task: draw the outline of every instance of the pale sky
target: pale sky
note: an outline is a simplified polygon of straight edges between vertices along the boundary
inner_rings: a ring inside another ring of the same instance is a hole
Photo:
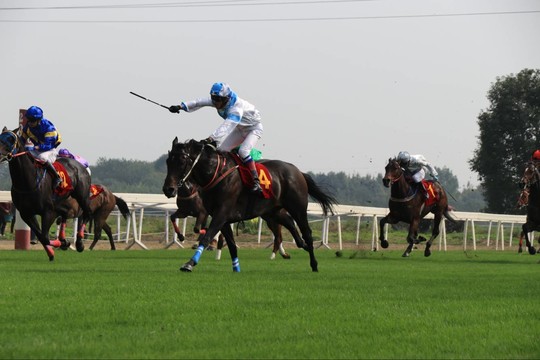
[[[470,171],[468,163],[478,142],[477,114],[488,107],[487,92],[497,77],[515,74],[525,68],[540,68],[540,0],[400,0],[328,1],[288,0],[188,1],[116,0],[100,1],[0,0],[0,115],[5,126],[17,127],[18,109],[36,105],[44,109],[44,115],[57,126],[64,140],[61,145],[95,163],[99,157],[153,161],[168,151],[175,135],[181,140],[206,138],[223,121],[212,107],[178,115],[129,94],[130,90],[167,106],[207,95],[213,82],[227,82],[237,94],[255,105],[262,115],[265,132],[258,145],[264,157],[289,161],[305,172],[343,172],[362,175],[382,173],[388,158],[403,150],[423,155],[437,167],[447,166],[458,178],[460,185],[477,184],[477,174]]]

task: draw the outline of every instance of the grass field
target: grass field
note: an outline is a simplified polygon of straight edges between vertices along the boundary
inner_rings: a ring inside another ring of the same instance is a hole
[[[334,251],[323,249],[315,251],[319,261],[319,273],[311,273],[307,252],[291,250],[292,259],[269,261],[269,250],[241,248],[239,253],[242,273],[232,273],[229,253],[224,253],[221,261],[215,261],[212,252],[205,252],[194,273],[182,273],[178,269],[194,252],[190,249],[135,251],[57,252],[56,260],[49,264],[43,251],[0,251],[0,358],[225,358],[229,359],[298,358],[479,359],[540,359],[540,257],[512,252],[481,251],[465,253],[461,251],[438,252],[426,259],[418,251],[410,258],[401,258],[402,250],[375,252],[346,250],[343,257],[336,257]]]

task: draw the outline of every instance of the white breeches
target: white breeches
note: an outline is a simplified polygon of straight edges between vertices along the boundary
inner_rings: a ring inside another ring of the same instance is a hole
[[[263,132],[262,125],[248,128],[244,127],[237,126],[225,139],[221,145],[219,146],[220,150],[226,151],[230,151],[236,147],[240,146],[238,153],[241,159],[243,159],[250,155],[251,150],[255,146],[257,142],[261,137]]]

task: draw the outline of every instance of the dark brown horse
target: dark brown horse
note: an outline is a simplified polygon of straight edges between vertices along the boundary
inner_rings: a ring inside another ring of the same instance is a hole
[[[520,237],[518,252],[522,252],[523,237],[525,238],[526,244],[529,254],[533,255],[536,254],[536,250],[531,242],[529,238],[529,233],[540,230],[540,174],[536,164],[529,162],[526,167],[521,181],[525,191],[528,195],[526,222],[522,226],[522,231]]]
[[[273,192],[271,197],[263,198],[251,193],[243,184],[235,161],[231,154],[216,150],[214,146],[193,140],[181,144],[175,137],[167,159],[167,174],[163,188],[164,193],[168,198],[176,196],[178,187],[187,181],[197,184],[201,189],[200,193],[204,206],[212,218],[208,230],[199,240],[199,246],[192,258],[179,269],[190,272],[199,261],[201,254],[220,229],[227,243],[233,264],[233,271],[240,271],[237,250],[230,224],[236,222],[261,216],[272,230],[282,224],[290,231],[298,247],[306,250],[310,256],[310,264],[312,271],[318,271],[318,264],[314,254],[312,233],[307,217],[308,196],[312,197],[320,203],[324,214],[333,213],[333,206],[337,201],[321,189],[309,175],[303,173],[292,164],[275,160],[265,160],[261,162],[269,170],[261,178],[261,183]],[[295,222],[299,227],[302,237],[296,228]]]
[[[184,241],[185,237],[178,227],[176,220],[180,218],[184,218],[191,216],[195,218],[195,222],[193,231],[197,234],[206,232],[206,226],[209,215],[207,211],[204,207],[203,201],[199,194],[198,186],[186,180],[177,190],[177,199],[176,197],[177,210],[170,216],[170,220],[177,235],[179,241]],[[271,258],[273,260],[278,252],[285,259],[290,259],[290,255],[285,251],[282,245],[282,241],[281,224],[278,227],[272,230],[274,235],[273,250]],[[217,243],[217,249],[220,250],[224,247],[224,237],[220,232]],[[220,259],[220,255],[216,255],[216,258]],[[195,245],[195,249],[199,246]]]
[[[111,228],[107,222],[107,218],[117,205],[125,220],[131,214],[128,206],[125,201],[112,193],[109,189],[102,185],[97,186],[102,190],[95,196],[91,197],[90,202],[90,208],[92,212],[91,222],[93,223],[94,231],[94,238],[92,243],[89,248],[92,250],[101,238],[102,230],[107,234],[110,244],[111,250],[116,250]],[[61,206],[62,217],[60,226],[59,239],[65,239],[65,229],[67,219],[77,218],[82,214],[82,210],[75,199],[69,197]]]
[[[85,226],[91,215],[89,195],[91,179],[85,167],[75,160],[66,158],[60,158],[56,161],[61,163],[65,170],[67,177],[63,179],[63,185],[71,183],[71,188],[61,195],[57,195],[53,187],[53,176],[37,163],[31,155],[25,151],[23,141],[19,134],[20,128],[10,132],[5,129],[0,135],[0,162],[8,161],[12,183],[11,194],[13,203],[18,210],[22,219],[34,233],[46,251],[50,261],[54,260],[54,247],[69,248],[69,242],[56,239],[52,241],[49,238],[49,231],[56,218],[62,215],[57,209],[68,196],[73,197],[79,204],[83,210],[78,222],[76,245],[77,251],[82,252],[84,248],[83,240]],[[36,215],[41,216],[41,228],[38,222]]]
[[[431,255],[430,248],[434,239],[440,234],[439,226],[443,216],[455,223],[455,219],[450,215],[446,193],[442,187],[438,182],[429,182],[430,185],[429,196],[434,197],[435,201],[429,205],[426,204],[426,199],[423,191],[419,190],[417,186],[413,186],[406,178],[405,173],[396,159],[391,158],[385,168],[385,174],[383,178],[383,183],[385,187],[391,187],[391,196],[389,202],[389,214],[380,220],[380,238],[382,248],[386,248],[390,245],[385,237],[384,227],[387,223],[394,224],[400,221],[410,224],[407,238],[408,246],[402,256],[407,258],[412,250],[413,245],[426,240],[423,236],[418,236],[418,228],[420,220],[426,216],[430,212],[434,214],[434,220],[432,234],[426,244],[424,254],[426,257]]]

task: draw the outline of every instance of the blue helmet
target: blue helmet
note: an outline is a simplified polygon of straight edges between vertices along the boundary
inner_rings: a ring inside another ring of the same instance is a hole
[[[232,93],[232,91],[227,83],[214,83],[210,91],[210,95],[212,96],[216,96],[224,98],[230,98]]]
[[[32,107],[28,108],[25,114],[25,116],[28,120],[32,122],[41,120],[43,117],[43,113],[42,109],[36,106],[30,106]]]

